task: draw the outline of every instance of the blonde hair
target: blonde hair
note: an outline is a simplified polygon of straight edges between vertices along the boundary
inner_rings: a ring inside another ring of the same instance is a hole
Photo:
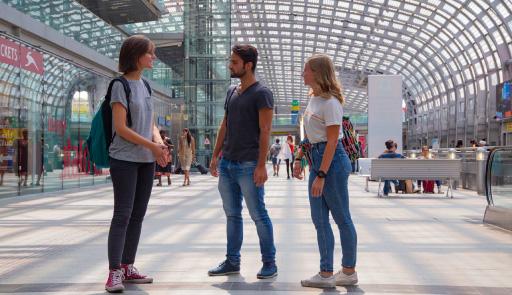
[[[324,54],[315,54],[307,59],[306,63],[310,68],[314,74],[314,78],[315,82],[319,87],[322,92],[320,93],[314,93],[317,95],[328,98],[332,96],[336,98],[343,105],[345,100],[342,91],[342,87],[340,83],[336,78],[335,69],[334,65],[330,57]],[[310,89],[309,94],[313,96],[313,89]]]

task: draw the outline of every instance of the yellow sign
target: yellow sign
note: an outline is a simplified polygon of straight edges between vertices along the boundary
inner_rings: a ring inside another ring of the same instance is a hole
[[[300,111],[300,106],[292,106],[291,109],[293,111]]]
[[[508,122],[504,123],[504,128],[505,132],[512,132],[512,122]]]

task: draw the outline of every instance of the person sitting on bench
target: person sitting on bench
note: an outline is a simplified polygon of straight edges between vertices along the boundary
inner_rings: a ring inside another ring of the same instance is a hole
[[[420,159],[431,159],[433,158],[431,154],[429,152],[429,147],[427,146],[423,146],[421,151],[421,155],[417,158]],[[434,193],[433,188],[427,187],[424,185],[429,181],[423,181],[419,180],[417,181],[418,189],[421,190],[422,184],[423,182],[423,193]],[[438,193],[441,194],[443,193],[441,189],[441,181],[439,180],[435,180],[435,185],[436,183]]]
[[[392,159],[397,158],[405,158],[404,156],[398,153],[396,153],[397,148],[397,144],[392,140],[389,140],[385,142],[386,149],[378,158]],[[391,189],[390,181],[391,183],[392,181],[395,188],[395,191],[398,192],[398,181],[396,180],[385,180],[384,183],[384,188],[383,190],[384,196],[388,196],[389,192]]]

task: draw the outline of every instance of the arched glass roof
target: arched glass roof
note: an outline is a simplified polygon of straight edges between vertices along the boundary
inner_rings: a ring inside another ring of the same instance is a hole
[[[413,99],[411,104],[421,113],[433,108],[474,97],[478,91],[488,91],[491,85],[495,85],[503,80],[502,63],[511,58],[512,42],[512,2],[508,0],[421,0],[359,0],[345,1],[323,0],[294,1],[278,0],[232,0],[232,34],[234,42],[249,43],[256,45],[260,52],[259,75],[274,92],[277,104],[289,107],[291,99],[300,99],[304,102],[307,90],[303,85],[301,75],[304,60],[315,52],[323,52],[333,57],[344,86],[348,110],[365,112],[367,108],[365,78],[368,74],[375,73],[404,75],[405,97]]]

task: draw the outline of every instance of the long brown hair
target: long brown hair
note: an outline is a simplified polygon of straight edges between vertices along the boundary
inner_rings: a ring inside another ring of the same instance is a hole
[[[185,128],[182,130],[186,131],[186,137],[189,148],[191,146],[192,138],[192,137],[188,128]]]
[[[335,69],[334,65],[330,57],[324,54],[315,54],[306,60],[306,64],[308,64],[311,70],[314,74],[315,83],[319,86],[322,93],[314,93],[325,98],[333,96],[343,105],[345,100],[342,91],[342,87],[340,83],[336,78]],[[310,89],[309,95],[313,95],[313,89]]]

